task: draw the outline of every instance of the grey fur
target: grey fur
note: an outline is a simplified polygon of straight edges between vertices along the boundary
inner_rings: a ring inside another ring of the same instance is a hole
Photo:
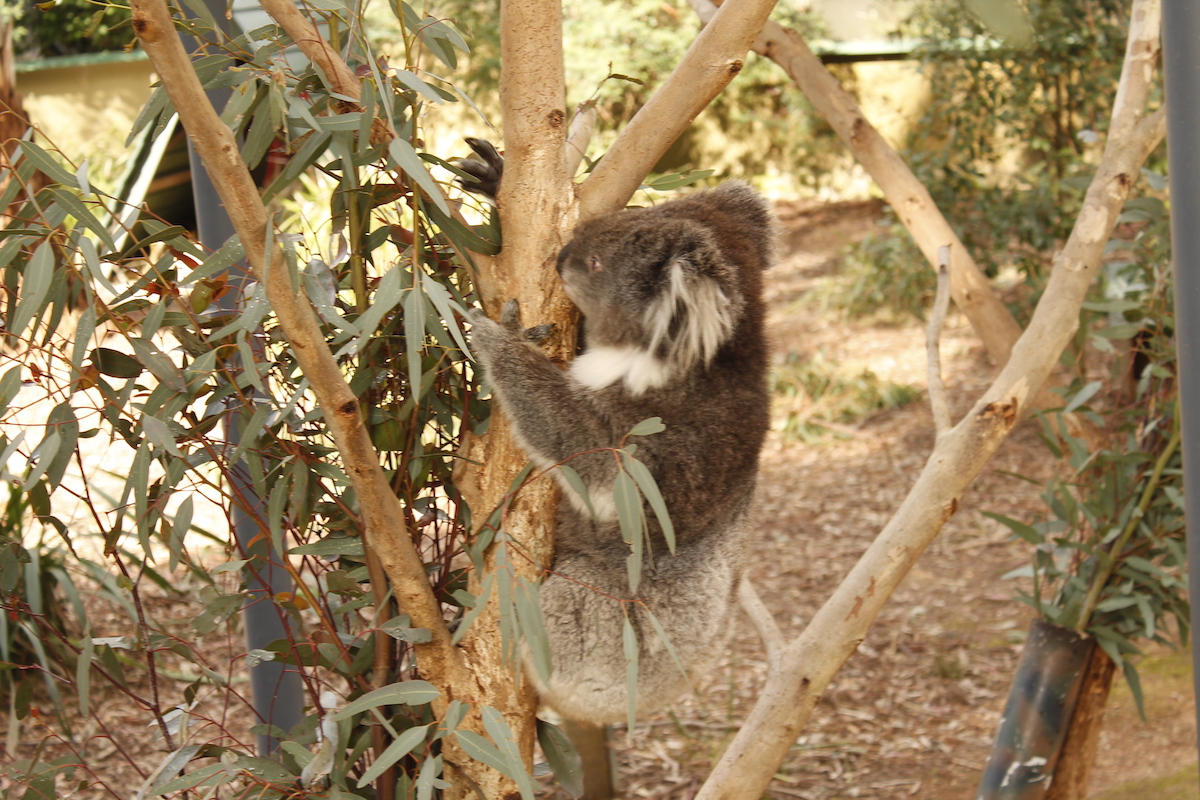
[[[540,467],[568,460],[586,482],[596,519],[568,486],[557,516],[556,558],[539,594],[554,663],[549,685],[538,685],[543,700],[565,717],[600,723],[626,719],[626,666],[621,634],[626,610],[639,638],[637,710],[640,714],[668,703],[713,664],[730,629],[759,454],[768,425],[767,348],[763,329],[762,272],[773,258],[773,224],[764,198],[742,183],[731,183],[649,209],[628,209],[582,223],[559,259],[558,271],[583,314],[586,349],[567,372],[558,368],[526,337],[515,300],[508,303],[498,324],[479,312],[472,313],[472,345],[501,408],[511,418],[522,446]],[[647,509],[653,564],[648,561],[635,599],[630,593],[626,562],[629,549],[622,539],[611,499],[617,464],[611,451],[639,421],[661,416],[667,430],[637,439],[636,457],[651,470],[666,501],[676,533],[677,553],[671,557],[654,514]],[[617,601],[638,599],[662,624],[688,673],[683,677],[639,604]]]

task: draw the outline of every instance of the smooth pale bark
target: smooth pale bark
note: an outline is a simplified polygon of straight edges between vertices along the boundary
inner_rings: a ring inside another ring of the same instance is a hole
[[[863,639],[867,628],[894,590],[958,505],[959,498],[1011,431],[1054,366],[1078,325],[1078,314],[1124,202],[1136,180],[1140,166],[1165,134],[1164,110],[1143,117],[1158,42],[1159,0],[1137,0],[1133,9],[1126,58],[1105,153],[1068,241],[1055,262],[1045,293],[1001,374],[965,418],[938,440],[928,462],[901,507],[801,635],[785,647],[750,715],[697,796],[697,800],[754,800],[762,796],[830,680]]]
[[[750,45],[758,34],[775,4],[775,0],[729,0],[705,27],[671,74],[619,135],[595,169],[579,187],[580,217],[585,219],[623,207],[655,164],[692,121],[742,69]]]
[[[209,103],[175,30],[171,15],[164,0],[134,0],[131,5],[133,26],[177,112],[190,139],[212,176],[223,204],[241,240],[256,279],[261,283],[293,352],[316,397],[360,503],[366,541],[375,549],[395,588],[397,598],[416,626],[431,630],[432,642],[417,646],[424,674],[437,686],[450,688],[443,700],[469,693],[473,679],[456,648],[450,646],[450,636],[413,541],[397,521],[404,519],[401,507],[384,475],[362,419],[359,406],[327,344],[306,296],[289,284],[281,252],[266,253],[267,214],[231,132]]]
[[[931,265],[938,267],[940,247],[950,246],[951,295],[995,361],[1002,366],[1007,362],[1021,329],[1004,304],[995,296],[986,277],[936,206],[928,191],[904,161],[863,114],[855,99],[825,67],[798,33],[769,20],[752,46],[756,52],[775,61],[795,83],[835,131],[879,187]],[[698,16],[706,22],[715,15],[717,6],[710,0],[689,0]]]
[[[483,276],[489,291],[483,299],[487,312],[495,318],[508,298],[518,298],[526,325],[554,323],[556,332],[546,346],[551,357],[565,359],[575,350],[575,311],[555,276],[556,255],[568,239],[574,223],[575,204],[567,169],[565,145],[568,126],[561,42],[561,6],[558,0],[528,0],[500,3],[501,100],[504,123],[505,170],[497,202],[504,245]],[[475,621],[460,645],[472,670],[485,678],[475,702],[500,710],[513,730],[526,764],[532,764],[537,701],[535,692],[514,668],[501,631],[500,616],[504,612],[494,592],[487,608]],[[478,522],[505,501],[512,482],[529,459],[516,443],[507,418],[494,407],[487,436],[470,442],[460,486]],[[525,486],[510,505],[504,519],[504,532],[511,540],[506,568],[536,582],[551,560],[558,492],[552,480],[544,477]],[[516,785],[499,773],[452,751],[451,757],[488,798],[516,796]],[[452,797],[473,797],[474,791],[459,782],[449,791]],[[494,567],[495,548],[486,561],[488,571]],[[483,575],[471,576],[475,593]]]

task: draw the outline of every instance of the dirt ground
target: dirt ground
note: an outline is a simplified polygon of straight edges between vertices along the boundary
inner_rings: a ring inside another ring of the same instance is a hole
[[[1028,546],[980,511],[1027,519],[1041,507],[1037,488],[1003,473],[1045,478],[1051,469],[1032,427],[1020,426],[963,498],[960,508],[890,601],[856,653],[838,674],[769,789],[770,798],[921,798],[928,800],[969,800],[977,790],[1031,613],[1014,599],[1015,583],[1000,576],[1029,562]],[[757,509],[757,537],[749,575],[786,633],[798,633],[896,509],[916,478],[933,443],[931,415],[923,399],[864,420],[848,435],[805,445],[773,433],[763,458]],[[885,380],[925,387],[924,333],[918,321],[877,323],[832,319],[802,297],[815,281],[834,272],[838,252],[870,229],[879,212],[873,203],[830,205],[781,204],[785,255],[769,277],[770,325],[776,356],[818,354],[855,371],[867,366]],[[1142,668],[1149,722],[1142,724],[1121,678],[1111,700],[1091,790],[1092,798],[1198,798],[1195,711],[1188,654],[1155,651]],[[672,712],[638,725],[631,740],[619,733],[623,793],[626,797],[691,798],[761,688],[765,663],[762,646],[744,619],[722,670]],[[996,372],[963,316],[952,313],[942,340],[943,371],[953,413],[966,412]]]

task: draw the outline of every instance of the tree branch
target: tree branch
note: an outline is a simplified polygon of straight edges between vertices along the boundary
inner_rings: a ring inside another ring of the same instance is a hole
[[[566,145],[566,166],[565,171],[569,179],[573,178],[586,155],[587,148],[594,131],[598,115],[594,101],[588,101],[578,107],[571,123]]]
[[[1112,129],[1103,158],[1067,244],[1055,263],[1045,292],[1025,333],[1017,341],[1008,364],[968,415],[938,441],[917,482],[891,520],[805,630],[784,652],[785,669],[771,671],[759,701],[697,796],[697,800],[752,800],[761,796],[832,677],[860,643],[879,610],[958,505],[959,498],[1014,427],[1077,328],[1079,310],[1101,261],[1104,248],[1141,165],[1166,132],[1163,108],[1141,122],[1136,122],[1146,104],[1149,81],[1143,68],[1157,48],[1158,0],[1136,0],[1122,81]]]
[[[750,619],[763,643],[768,659],[769,667],[772,671],[780,667],[779,659],[784,649],[785,641],[782,633],[776,621],[761,599],[748,576],[743,576],[738,588],[738,598],[740,606]]]
[[[937,272],[937,290],[935,300],[926,333],[927,365],[927,382],[932,414],[937,438],[941,439],[951,427],[951,419],[941,370],[940,347],[940,339],[950,299],[949,265],[950,259],[950,246],[943,246],[940,250]]]
[[[398,526],[404,514],[381,469],[359,411],[358,398],[351,391],[329,349],[305,294],[292,286],[280,252],[266,253],[267,215],[232,134],[210,104],[177,35],[165,0],[132,0],[133,26],[192,142],[207,167],[258,281],[263,285],[267,297],[322,410],[360,504],[368,544],[375,548],[395,587],[397,599],[416,625],[431,630],[432,642],[417,646],[424,676],[453,695],[465,690],[467,675],[457,650],[452,646],[440,605],[432,593],[423,564],[407,532]]]
[[[760,31],[776,0],[729,0],[710,24],[706,25],[672,73],[628,124],[589,177],[579,187],[580,217],[585,219],[622,208],[654,165],[691,122],[742,69],[749,46]]]
[[[1007,309],[994,294],[986,277],[940,212],[929,193],[901,158],[863,114],[855,100],[812,52],[799,34],[768,19],[754,45],[755,51],[775,61],[826,119],[880,188],[931,265],[936,268],[939,248],[946,243],[951,245],[950,275],[953,297],[992,357],[1001,366],[1007,362],[1013,345],[1021,333],[1020,327]],[[701,19],[707,21],[716,13],[712,0],[689,0]]]

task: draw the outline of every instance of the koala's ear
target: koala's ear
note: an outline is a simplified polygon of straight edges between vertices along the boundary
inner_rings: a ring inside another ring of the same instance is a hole
[[[701,230],[680,239],[661,271],[655,295],[647,307],[643,320],[649,335],[649,348],[652,353],[686,370],[697,363],[708,364],[721,346],[732,336],[745,302],[736,281],[736,268],[725,260],[707,232]]]

